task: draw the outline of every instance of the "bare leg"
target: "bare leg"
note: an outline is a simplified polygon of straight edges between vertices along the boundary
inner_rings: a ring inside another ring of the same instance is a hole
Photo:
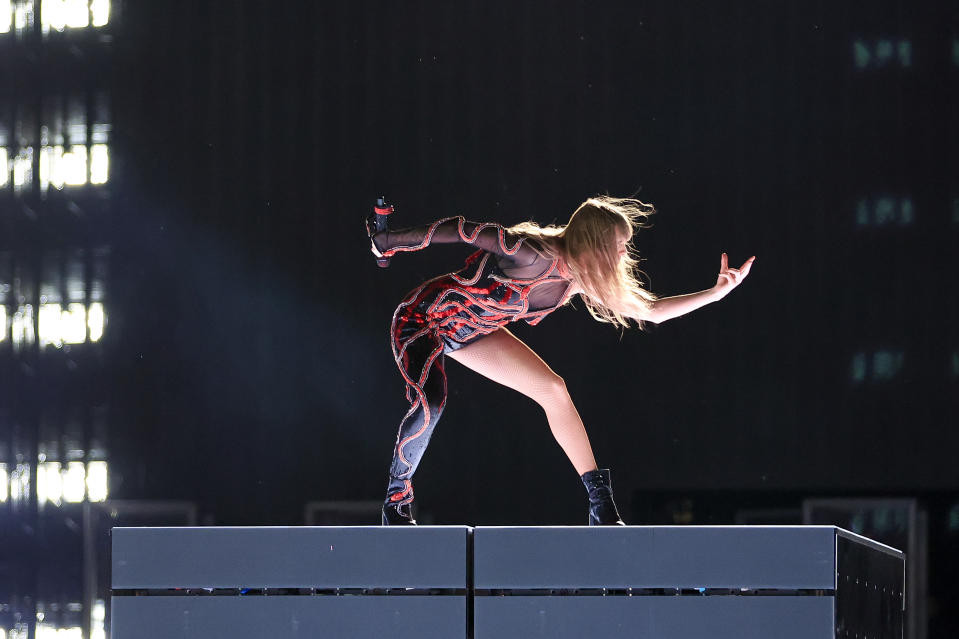
[[[490,379],[520,392],[540,404],[544,410],[553,435],[570,460],[579,475],[597,468],[589,440],[583,422],[570,397],[563,379],[526,345],[504,327],[456,351],[450,352],[447,356]]]

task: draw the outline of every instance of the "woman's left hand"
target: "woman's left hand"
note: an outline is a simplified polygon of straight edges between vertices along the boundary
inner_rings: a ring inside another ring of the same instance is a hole
[[[740,268],[730,268],[728,265],[728,257],[726,253],[722,253],[721,258],[721,266],[716,285],[712,288],[718,295],[721,298],[728,294],[731,290],[740,284],[748,275],[755,256],[753,256],[746,260]]]

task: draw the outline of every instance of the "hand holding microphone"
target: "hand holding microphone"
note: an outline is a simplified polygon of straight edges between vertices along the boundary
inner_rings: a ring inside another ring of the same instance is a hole
[[[382,268],[389,267],[390,257],[385,257],[380,253],[372,239],[375,234],[388,230],[387,218],[393,211],[393,206],[387,204],[384,197],[379,197],[374,208],[374,212],[370,214],[366,221],[366,229],[371,241],[371,250],[377,257],[377,264]]]

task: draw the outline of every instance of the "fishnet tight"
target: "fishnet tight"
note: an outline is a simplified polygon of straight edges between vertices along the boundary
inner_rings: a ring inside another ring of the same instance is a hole
[[[447,355],[454,360],[494,381],[518,391],[536,401],[544,410],[553,435],[573,465],[579,475],[597,468],[589,440],[582,420],[570,397],[563,379],[558,375],[533,351],[503,326],[491,334]]]

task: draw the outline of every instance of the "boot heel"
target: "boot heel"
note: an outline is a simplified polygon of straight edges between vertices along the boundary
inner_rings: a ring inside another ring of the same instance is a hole
[[[417,525],[416,521],[412,518],[411,508],[411,504],[405,504],[398,506],[391,504],[384,504],[382,511],[382,517],[381,521],[383,526],[398,525]]]

